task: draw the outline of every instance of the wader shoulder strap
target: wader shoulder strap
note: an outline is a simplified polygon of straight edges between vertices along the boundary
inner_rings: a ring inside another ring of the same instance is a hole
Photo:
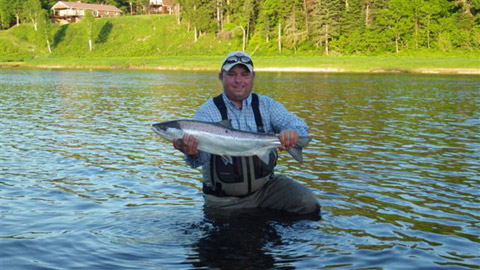
[[[215,104],[220,112],[222,117],[222,120],[226,120],[228,119],[227,114],[227,109],[225,104],[223,100],[222,94],[220,94],[220,95],[214,98],[213,100]]]
[[[261,116],[259,108],[259,98],[257,94],[253,92],[252,97],[252,108],[253,110],[258,132],[263,133],[265,132]]]

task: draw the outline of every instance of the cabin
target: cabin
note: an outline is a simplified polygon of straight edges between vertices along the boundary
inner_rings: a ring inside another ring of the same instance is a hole
[[[150,13],[155,14],[172,14],[174,10],[174,6],[175,4],[170,0],[150,0],[149,5],[149,9]]]
[[[122,11],[116,7],[111,5],[95,4],[84,3],[78,2],[73,2],[59,1],[54,5],[52,7],[53,13],[53,17],[56,23],[63,24],[69,23],[73,23],[79,21],[84,15],[86,10],[90,10],[95,17],[117,17],[122,15]]]

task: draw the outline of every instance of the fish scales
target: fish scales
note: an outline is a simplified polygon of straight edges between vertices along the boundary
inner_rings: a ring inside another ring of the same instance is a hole
[[[281,145],[278,135],[272,135],[238,130],[231,128],[229,120],[216,123],[192,120],[175,120],[153,124],[152,129],[163,138],[170,141],[177,139],[182,139],[184,134],[189,134],[194,136],[199,142],[198,149],[205,152],[226,157],[237,156],[257,156],[264,162],[268,164],[270,157],[270,152]],[[310,140],[310,137],[299,137],[298,145],[288,150],[291,155],[299,162],[303,162],[302,149]]]

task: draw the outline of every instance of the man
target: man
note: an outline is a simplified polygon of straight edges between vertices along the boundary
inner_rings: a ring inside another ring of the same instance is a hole
[[[173,140],[174,147],[185,154],[187,163],[192,167],[203,166],[205,206],[210,208],[229,209],[261,208],[279,210],[300,214],[305,214],[319,212],[320,206],[312,192],[305,187],[286,176],[274,175],[273,170],[276,164],[277,156],[276,150],[270,154],[270,164],[265,164],[256,157],[232,157],[233,162],[227,162],[224,158],[197,150],[198,141],[194,136],[186,134],[181,141]],[[287,150],[296,145],[298,140],[299,136],[308,136],[308,128],[304,121],[289,111],[281,104],[269,97],[252,93],[254,79],[253,62],[250,56],[243,52],[235,51],[227,55],[222,64],[219,78],[224,86],[222,95],[209,100],[202,105],[194,116],[194,120],[213,122],[218,122],[229,119],[233,128],[245,131],[271,133],[278,133],[281,144],[280,150]]]

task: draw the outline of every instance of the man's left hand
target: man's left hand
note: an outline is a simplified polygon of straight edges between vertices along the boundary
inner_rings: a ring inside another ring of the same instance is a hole
[[[293,130],[284,130],[279,134],[279,138],[281,143],[281,145],[279,148],[281,151],[286,150],[288,150],[293,147],[297,145],[298,139],[299,136],[297,131]]]

